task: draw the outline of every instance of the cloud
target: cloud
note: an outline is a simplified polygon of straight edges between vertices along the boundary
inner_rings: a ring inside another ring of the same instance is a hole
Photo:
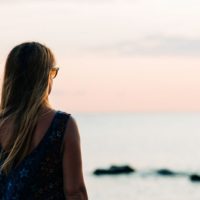
[[[122,41],[114,44],[108,45],[97,45],[86,49],[94,51],[95,50],[98,52],[111,53],[123,55],[173,55],[194,56],[200,56],[200,39],[196,38],[197,39],[180,37],[167,36],[163,36],[160,35],[156,36],[148,36],[141,39],[129,40]]]

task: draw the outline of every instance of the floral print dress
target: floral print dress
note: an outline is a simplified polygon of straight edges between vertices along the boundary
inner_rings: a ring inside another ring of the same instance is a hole
[[[63,187],[62,155],[61,148],[65,130],[70,114],[60,111],[56,111],[55,115],[46,133],[40,142],[32,152],[26,156],[20,164],[16,167],[11,170],[6,177],[0,170],[0,200],[63,200],[65,199]],[[0,165],[2,162],[0,160]],[[0,150],[3,151],[3,149]]]

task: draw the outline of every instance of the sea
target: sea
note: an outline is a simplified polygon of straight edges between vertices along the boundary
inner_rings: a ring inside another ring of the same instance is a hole
[[[74,116],[77,122],[81,138],[81,144],[83,164],[83,171],[89,199],[94,200],[200,200],[200,182],[193,182],[189,179],[191,174],[200,174],[200,113],[75,113]],[[96,176],[92,173],[98,168],[106,169],[112,165],[118,165],[116,166],[128,165],[137,170],[133,173],[129,174]],[[180,174],[176,176],[163,176],[155,172],[160,169],[167,169]]]

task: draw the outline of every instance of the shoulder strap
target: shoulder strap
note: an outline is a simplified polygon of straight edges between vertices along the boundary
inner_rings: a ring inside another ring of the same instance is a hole
[[[71,114],[61,111],[57,111],[57,115],[55,121],[53,125],[52,132],[51,139],[55,146],[56,144],[57,147],[56,148],[58,149],[58,145],[58,144],[61,149],[62,150],[64,134],[65,130],[67,126],[68,121],[71,115]]]

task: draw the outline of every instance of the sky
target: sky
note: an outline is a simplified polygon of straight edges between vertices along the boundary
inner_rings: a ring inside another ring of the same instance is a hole
[[[24,0],[12,1],[0,0],[0,68],[2,73],[7,55],[14,46],[25,41],[38,41],[50,47],[55,55],[57,64],[60,68],[58,76],[54,81],[54,87],[50,97],[50,102],[57,108],[64,109],[69,112],[175,112],[200,111],[200,14],[199,10],[200,2],[196,0],[115,0],[60,0],[56,1],[50,0]]]

